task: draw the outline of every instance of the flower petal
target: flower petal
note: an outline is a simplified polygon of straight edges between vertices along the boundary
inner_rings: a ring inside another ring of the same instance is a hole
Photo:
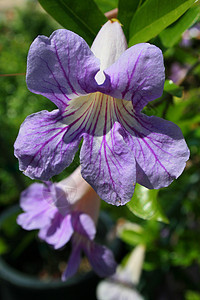
[[[49,224],[49,223],[51,219],[54,215],[57,209],[50,205],[49,197],[46,197],[45,190],[46,189],[45,185],[37,183],[35,183],[21,193],[20,204],[21,208],[26,212],[21,214],[20,214],[17,219],[17,223],[23,228],[27,230],[39,229]]]
[[[72,161],[80,143],[81,137],[76,135],[72,136],[67,135],[69,128],[63,121],[64,117],[60,114],[58,110],[55,110],[50,113],[46,111],[42,111],[31,115],[26,118],[20,129],[19,134],[15,143],[15,155],[19,160],[19,168],[24,171],[24,174],[32,178],[44,180],[47,180],[56,174],[58,174],[69,165]]]
[[[66,190],[68,189],[68,186],[62,186],[58,183],[53,183],[49,181],[49,182],[46,181],[45,183],[47,187],[45,191],[45,197],[47,197],[49,198],[49,202],[52,206],[56,207],[56,210],[60,212],[60,214],[64,216],[70,212],[71,212],[71,205],[69,201],[68,200],[68,195]],[[69,178],[68,176],[67,178]]]
[[[109,203],[117,205],[123,205],[131,199],[134,191],[134,185],[136,177],[135,172],[135,159],[130,153],[130,152],[125,141],[126,137],[126,134],[124,130],[116,120],[117,120],[115,109],[115,105],[121,109],[122,107],[122,101],[102,94],[99,94],[96,106],[96,112],[93,116],[90,128],[88,127],[87,132],[84,136],[84,139],[80,154],[81,172],[83,177],[93,188],[102,199]],[[130,106],[132,103],[127,101]]]
[[[48,189],[44,184],[40,183],[33,183],[25,190],[21,193],[20,202],[20,206],[23,210],[28,212],[29,211],[37,207],[38,207],[39,202],[42,206],[49,208],[49,201],[50,195],[46,193],[46,189],[47,191]]]
[[[147,43],[142,43],[133,46],[125,51],[115,63],[105,70],[105,74],[107,79],[104,83],[100,88],[100,91],[104,93],[120,99],[130,100],[132,101],[134,110],[139,111],[149,102],[161,96],[163,91],[164,82],[165,76],[164,71],[163,58],[161,50],[155,46]],[[107,83],[110,81],[110,84]]]
[[[111,277],[110,281],[109,279],[101,281],[98,285],[97,290],[97,299],[100,300],[144,300],[144,299],[137,291],[134,287],[130,287],[126,284],[124,285],[120,282],[115,282]]]
[[[67,106],[68,100],[82,95],[96,91],[97,84],[94,78],[96,73],[99,71],[100,65],[99,59],[96,58],[85,41],[78,35],[68,30],[60,29],[54,32],[49,38],[45,36],[38,36],[31,45],[28,56],[27,73],[27,83],[29,90],[36,94],[40,94],[48,98],[52,101],[62,110]]]
[[[59,173],[71,163],[76,152],[84,132],[90,132],[95,126],[95,120],[97,116],[101,115],[99,119],[105,119],[105,115],[102,115],[101,108],[98,101],[102,98],[103,94],[97,93],[93,93],[86,96],[79,97],[69,101],[68,107],[61,113],[57,110],[50,113],[45,111],[30,115],[21,126],[15,145],[15,155],[19,160],[19,168],[24,171],[25,175],[35,179],[46,180]],[[109,96],[103,95],[107,98]]]
[[[72,252],[69,259],[66,270],[64,272],[62,275],[62,281],[66,281],[67,280],[74,275],[77,271],[79,267],[81,259],[81,250],[80,246],[75,244],[72,248]]]
[[[72,214],[72,224],[74,231],[82,235],[91,240],[93,240],[95,236],[96,232],[95,224],[90,216],[84,213],[76,212]]]
[[[181,174],[189,157],[189,150],[179,127],[171,122],[154,116],[150,117],[143,114],[135,114],[131,112],[127,112],[126,118],[121,115],[120,119],[128,135],[127,144],[131,152],[135,157],[136,161],[136,172],[137,176],[136,181],[140,184],[151,189],[157,189],[168,186],[171,182]]]
[[[120,56],[127,48],[127,43],[121,25],[118,21],[109,20],[106,24],[104,24],[99,32],[96,37],[91,47],[92,52],[94,53],[96,57],[100,59],[101,64],[100,66],[100,70],[95,77],[96,81],[100,84],[104,83],[105,77],[103,70],[105,69],[112,65]]]
[[[71,222],[71,216],[69,213],[68,215],[64,217],[58,212],[57,212],[49,225],[44,228],[41,229],[38,236],[43,240],[44,240],[51,245],[53,245],[55,249],[58,249],[64,246],[70,239],[74,231],[73,230]]]
[[[97,274],[101,277],[105,277],[113,275],[115,273],[117,265],[114,258],[113,254],[111,250],[104,246],[99,245],[93,242],[91,242],[86,245],[87,246],[83,245],[83,247],[85,252],[92,267]]]

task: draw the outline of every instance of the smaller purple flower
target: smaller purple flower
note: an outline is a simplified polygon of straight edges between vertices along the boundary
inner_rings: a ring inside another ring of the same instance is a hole
[[[64,281],[71,277],[77,272],[81,259],[81,253],[84,252],[95,272],[101,277],[110,276],[115,272],[116,264],[112,252],[106,247],[98,244],[94,242],[96,231],[95,223],[97,222],[100,201],[99,197],[89,184],[85,182],[80,173],[80,167],[73,174],[63,181],[55,184],[49,183],[46,184],[34,183],[21,194],[20,205],[25,212],[18,216],[17,223],[27,230],[39,229],[38,236],[56,249],[63,247],[71,238],[72,244],[72,250],[67,267],[62,276],[62,280]],[[75,181],[78,189],[75,188],[74,183]]]

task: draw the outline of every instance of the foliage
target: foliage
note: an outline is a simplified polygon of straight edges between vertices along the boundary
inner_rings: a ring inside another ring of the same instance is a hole
[[[144,187],[137,184],[135,190],[135,191],[131,200],[127,205],[128,207],[135,215],[144,219],[151,220],[156,220],[168,223],[168,219],[167,218],[164,214],[157,200],[158,190],[150,190]]]
[[[164,29],[175,21],[189,8],[194,4],[195,0],[164,0],[161,2],[158,0],[146,0],[146,2],[141,6],[133,17],[130,26],[130,40],[129,44],[130,46],[134,44],[147,41],[154,37],[158,34]]]
[[[197,6],[190,8],[184,15],[180,17],[178,21],[176,22],[171,26],[167,28],[160,33],[160,37],[162,42],[165,47],[171,47],[177,43],[180,39],[181,34],[189,27],[193,25],[197,20],[199,16],[200,10],[200,6]]]
[[[95,3],[91,0],[86,0],[82,2],[78,0],[60,0],[56,1],[52,0],[39,0],[40,3],[48,13],[54,17],[56,21],[57,21],[64,27],[70,30],[79,34],[91,45],[93,40],[100,29],[100,25],[106,22],[106,18]],[[87,14],[85,14],[85,10],[87,7]]]

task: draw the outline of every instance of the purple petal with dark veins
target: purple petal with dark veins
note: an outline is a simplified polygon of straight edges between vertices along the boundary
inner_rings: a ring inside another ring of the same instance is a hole
[[[97,274],[101,277],[106,277],[110,276],[114,274],[116,270],[117,264],[114,258],[113,254],[111,250],[104,246],[99,245],[94,242],[91,242],[86,245],[87,246],[83,245],[83,247],[85,252],[92,267]]]
[[[70,127],[63,122],[64,117],[57,110],[50,112],[44,111],[28,116],[22,124],[16,141],[14,146],[15,148],[15,155],[19,160],[19,166],[20,170],[24,171],[24,174],[32,178],[47,180],[56,174],[58,174],[67,167],[71,163],[78,148],[81,138],[78,134],[78,130],[73,134],[71,134]]]
[[[101,198],[107,202],[117,205],[124,204],[131,199],[134,189],[133,184],[137,182],[149,188],[159,188],[167,186],[182,173],[189,156],[189,151],[180,129],[175,124],[156,117],[148,117],[134,111],[132,102],[123,100],[115,99],[110,96],[99,94],[93,99],[94,107],[92,115],[92,122],[88,122],[86,133],[83,134],[84,138],[80,156],[83,177],[94,189]]]
[[[167,186],[182,173],[183,170],[189,157],[189,150],[179,127],[171,122],[154,116],[150,117],[143,114],[138,114],[138,115],[129,112],[126,119],[120,116],[121,123],[126,130],[128,138],[127,139],[127,146],[130,150],[136,161],[136,181],[140,184],[151,189],[157,189]],[[136,121],[132,121],[134,117]]]
[[[108,203],[119,206],[129,202],[134,192],[134,185],[136,181],[135,172],[135,161],[134,157],[130,155],[130,151],[123,139],[123,129],[118,130],[116,129],[117,125],[115,124],[110,132],[106,135],[102,137],[94,137],[87,134],[85,135],[83,144],[81,150],[80,158],[82,169],[81,173],[83,177],[94,189],[101,198]]]
[[[104,93],[112,96],[119,99],[130,100],[132,101],[134,110],[139,111],[150,101],[154,100],[162,95],[165,77],[162,53],[160,49],[153,45],[146,43],[142,43],[133,46],[125,51],[116,62],[104,71],[106,76],[106,80],[103,85],[99,87],[99,90]]]
[[[33,183],[35,184],[30,185],[26,190],[22,192],[20,200],[20,205],[21,207],[25,212],[19,215],[17,219],[17,223],[23,228],[27,230],[39,229],[47,225],[48,225],[51,220],[51,219],[55,214],[57,210],[56,208],[50,205],[50,198],[46,197],[45,190],[46,189],[45,185],[37,183]]]
[[[49,38],[45,36],[38,36],[31,45],[28,56],[27,69],[27,85],[30,91],[37,94],[40,94],[46,97],[56,104],[59,109],[64,110],[66,107],[69,100],[70,99],[93,92],[97,91],[97,84],[94,78],[99,69],[100,64],[99,59],[96,58],[85,41],[78,35],[68,30],[60,29],[54,32]]]
[[[44,240],[51,245],[53,245],[55,249],[58,249],[64,246],[70,239],[74,231],[73,230],[71,222],[71,215],[69,214],[65,216],[63,216],[58,212],[57,212],[51,222],[50,221],[47,227],[41,228],[41,229],[38,236],[43,240]]]
[[[103,200],[114,205],[123,205],[131,199],[134,191],[134,184],[136,179],[135,168],[135,161],[134,157],[130,155],[129,149],[126,143],[126,133],[119,123],[117,121],[117,109],[124,112],[123,105],[123,101],[115,99],[109,96],[98,93],[94,100],[94,107],[91,120],[88,124],[86,133],[84,135],[84,139],[80,154],[81,172],[83,177],[94,189]],[[124,101],[131,107],[132,107],[132,102]]]

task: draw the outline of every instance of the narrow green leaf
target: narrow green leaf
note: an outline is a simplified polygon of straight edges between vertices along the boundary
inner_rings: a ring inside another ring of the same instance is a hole
[[[182,33],[194,23],[195,23],[199,16],[200,11],[200,7],[198,4],[198,6],[190,8],[176,23],[171,26],[160,33],[160,37],[163,45],[166,47],[171,47],[176,44],[179,40],[181,36]]]
[[[123,25],[123,29],[128,42],[129,34],[129,29],[130,23],[133,17],[133,16],[139,7],[142,1],[143,0],[137,0],[133,1],[127,0],[119,0],[118,7],[118,18],[122,25]]]
[[[142,42],[145,42],[151,39],[160,33],[161,31],[174,22],[188,9],[195,3],[195,0],[147,0],[140,8],[133,17],[130,26],[130,30],[129,35],[130,37],[129,46]]]
[[[76,0],[39,0],[39,2],[46,11],[59,23],[64,27],[80,35],[86,40],[89,45],[91,45],[93,40],[103,24],[106,22],[106,18],[93,0],[86,0],[82,1]]]
[[[166,80],[164,86],[164,91],[165,91],[173,96],[175,96],[181,98],[182,96],[183,87],[178,86],[175,84],[174,84],[172,80]]]
[[[143,219],[160,221],[165,223],[169,223],[168,219],[163,212],[157,200],[158,190],[150,190],[138,184],[136,184],[135,191],[133,196],[130,202],[126,203],[131,212],[137,216]]]

